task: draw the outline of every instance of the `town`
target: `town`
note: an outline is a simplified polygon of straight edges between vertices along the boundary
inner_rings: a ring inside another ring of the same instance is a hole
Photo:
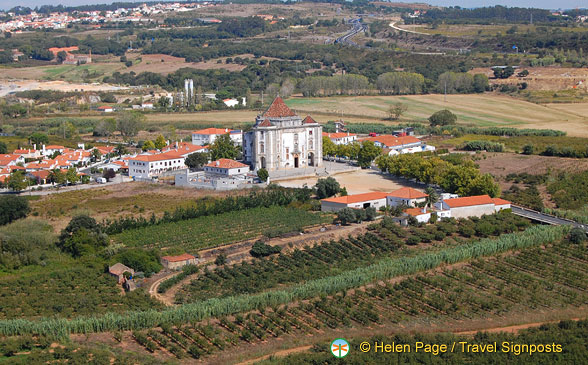
[[[440,362],[488,364],[533,363],[577,363],[586,357],[588,285],[588,63],[587,10],[568,0],[552,8],[540,2],[504,6],[488,0],[483,5],[367,1],[225,2],[163,2],[92,4],[74,0],[65,5],[30,0],[0,9],[0,357],[6,363],[284,364],[351,363],[371,364]],[[503,344],[506,351],[461,351],[460,342],[485,350]],[[381,351],[383,347],[412,349],[415,343],[419,351]]]

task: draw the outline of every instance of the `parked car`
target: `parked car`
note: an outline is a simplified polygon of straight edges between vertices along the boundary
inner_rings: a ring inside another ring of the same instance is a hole
[[[96,177],[96,182],[100,184],[103,184],[107,182],[107,179],[103,177],[98,177],[97,179]]]

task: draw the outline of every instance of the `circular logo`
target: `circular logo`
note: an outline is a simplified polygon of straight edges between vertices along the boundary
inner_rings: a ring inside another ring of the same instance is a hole
[[[331,344],[331,351],[333,355],[337,358],[342,358],[346,356],[349,352],[350,348],[348,343],[345,339],[339,338],[334,340]]]

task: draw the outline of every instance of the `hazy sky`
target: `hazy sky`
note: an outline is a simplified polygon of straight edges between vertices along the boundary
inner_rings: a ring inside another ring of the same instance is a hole
[[[569,9],[579,7],[588,7],[588,1],[586,0],[494,0],[414,0],[410,1],[398,0],[394,0],[398,2],[423,2],[432,4],[445,6],[458,5],[464,7],[477,7],[499,5],[526,7],[532,7],[550,9]],[[13,7],[17,5],[32,7],[48,4],[58,5],[59,4],[72,6],[101,3],[111,3],[114,1],[90,0],[0,0],[0,8],[5,10]],[[146,0],[135,0],[138,2],[142,2]],[[123,1],[136,1],[134,0],[120,0]]]

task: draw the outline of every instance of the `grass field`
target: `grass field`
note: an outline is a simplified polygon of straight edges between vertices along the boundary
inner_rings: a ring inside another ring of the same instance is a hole
[[[449,109],[458,116],[458,124],[473,125],[483,127],[502,126],[526,128],[550,128],[566,131],[569,135],[578,136],[588,136],[588,118],[580,113],[584,104],[572,105],[572,110],[579,110],[579,112],[565,110],[569,104],[557,104],[557,107],[539,105],[509,97],[489,94],[463,95],[447,95],[447,101],[443,101],[445,96],[436,94],[428,95],[400,96],[371,96],[314,98],[294,97],[286,100],[286,104],[295,110],[301,115],[311,114],[320,122],[341,118],[347,122],[365,121],[363,122],[385,121],[388,115],[387,111],[393,103],[400,102],[408,106],[408,110],[401,118],[408,120],[425,121],[433,113],[442,109]]]

